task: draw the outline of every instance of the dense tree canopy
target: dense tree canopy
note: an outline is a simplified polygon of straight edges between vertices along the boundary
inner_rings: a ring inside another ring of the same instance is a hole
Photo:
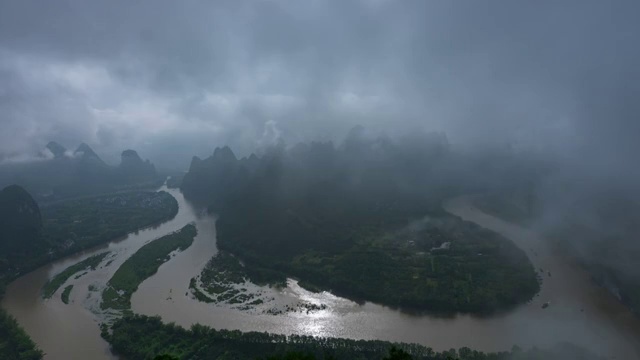
[[[199,359],[216,360],[228,359],[241,360],[248,359],[299,360],[329,359],[340,360],[373,360],[377,359],[396,360],[442,360],[449,359],[472,360],[533,360],[546,359],[579,360],[594,360],[599,358],[582,349],[569,345],[561,345],[548,350],[533,349],[523,350],[516,347],[510,352],[484,353],[465,348],[436,352],[431,348],[415,344],[395,343],[374,340],[372,341],[290,335],[290,336],[255,332],[245,332],[213,329],[202,325],[194,325],[188,330],[173,324],[163,324],[159,317],[132,315],[117,320],[111,327],[103,324],[102,335],[110,343],[117,354],[129,359],[177,359],[192,360]]]
[[[453,193],[456,178],[446,168],[447,162],[454,160],[444,137],[436,134],[413,139],[410,146],[386,138],[368,139],[355,128],[339,148],[327,143],[300,144],[289,149],[275,147],[261,157],[253,156],[238,160],[229,148],[218,148],[208,160],[194,159],[181,185],[186,197],[209,206],[220,215],[217,224],[219,248],[237,255],[245,263],[247,272],[255,282],[282,282],[286,276],[297,277],[306,288],[328,290],[358,300],[369,300],[398,307],[443,313],[456,312],[487,313],[500,310],[528,301],[539,289],[534,269],[525,254],[509,240],[446,213],[441,207],[442,200]]]
[[[106,288],[103,293],[101,307],[105,309],[128,310],[130,307],[130,301],[131,297],[141,283],[146,279],[154,275],[162,264],[169,260],[172,252],[185,250],[192,244],[197,232],[196,227],[192,224],[188,224],[179,230],[159,238],[143,246],[120,266],[109,281]]]

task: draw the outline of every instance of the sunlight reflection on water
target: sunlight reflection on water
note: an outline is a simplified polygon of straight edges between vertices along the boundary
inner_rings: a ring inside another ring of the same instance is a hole
[[[121,263],[145,243],[193,221],[198,225],[198,235],[192,246],[160,267],[157,274],[142,283],[132,299],[133,312],[149,315],[159,315],[167,322],[174,322],[186,327],[199,323],[219,328],[328,337],[344,337],[356,339],[376,339],[419,343],[440,350],[464,346],[487,351],[508,350],[515,344],[522,346],[546,346],[562,341],[571,341],[600,353],[616,354],[620,358],[634,358],[633,344],[640,327],[635,317],[604,291],[594,287],[587,276],[541,248],[532,260],[535,266],[553,270],[554,276],[545,281],[541,295],[531,302],[503,315],[487,318],[476,318],[465,315],[448,318],[409,315],[396,310],[370,303],[360,304],[325,292],[315,293],[305,290],[295,280],[288,280],[288,286],[281,290],[271,289],[269,295],[275,300],[260,311],[275,306],[296,305],[299,301],[327,308],[307,312],[299,310],[270,316],[261,311],[247,312],[200,302],[189,296],[189,280],[200,272],[210,258],[216,253],[215,218],[192,208],[177,190],[165,189],[179,201],[180,209],[176,218],[156,228],[146,229],[121,240],[51,264],[21,278],[10,285],[3,303],[42,348],[55,358],[69,358],[63,350],[67,348],[79,351],[77,343],[84,344],[85,358],[111,359],[108,346],[100,337],[95,315],[86,310],[95,308],[94,298],[64,306],[58,296],[45,302],[40,297],[40,288],[52,274],[84,258],[107,248],[115,253],[116,262],[79,279],[74,293],[84,298],[90,284],[102,288]],[[525,250],[539,245],[538,237],[520,228],[485,215],[462,201],[449,207],[453,213],[510,237]],[[554,305],[541,311],[540,303],[552,300]]]

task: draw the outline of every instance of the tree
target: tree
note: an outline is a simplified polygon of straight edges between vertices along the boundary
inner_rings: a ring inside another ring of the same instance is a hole
[[[179,358],[172,355],[167,354],[163,354],[155,357],[154,360],[179,360]]]
[[[389,355],[383,358],[383,360],[412,360],[413,358],[410,354],[401,349],[399,349],[394,346],[389,350]]]

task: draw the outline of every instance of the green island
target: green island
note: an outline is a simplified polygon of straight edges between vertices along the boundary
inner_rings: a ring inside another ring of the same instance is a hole
[[[225,251],[219,251],[215,256],[211,258],[201,272],[199,276],[191,279],[189,287],[192,293],[196,299],[203,302],[210,303],[233,305],[241,305],[236,308],[243,310],[248,310],[256,306],[264,303],[265,299],[262,298],[262,291],[256,288],[255,284],[249,284],[249,276],[237,258]],[[279,284],[278,287],[284,287],[286,284]]]
[[[594,360],[599,358],[580,348],[568,344],[560,345],[544,351],[536,348],[525,350],[515,347],[510,352],[484,353],[467,348],[453,349],[442,352],[436,352],[431,348],[416,344],[397,343],[375,340],[357,340],[338,338],[325,338],[295,335],[282,335],[257,332],[244,332],[228,330],[218,330],[198,324],[194,325],[188,330],[174,324],[164,324],[159,317],[151,317],[139,315],[128,315],[116,320],[111,326],[102,324],[102,335],[111,345],[114,352],[122,357],[132,359],[233,359],[237,360],[260,359],[333,359],[337,360],[378,359],[404,359],[443,360],[448,359],[471,360],[536,360],[548,358]]]
[[[237,286],[246,282],[248,277],[238,260],[227,252],[221,251],[210,260],[202,271],[199,279],[205,292],[213,297],[204,296],[208,299],[204,302],[227,302],[231,304],[244,302],[251,299],[250,295],[244,294],[247,292]],[[195,292],[196,298],[200,299],[203,294],[196,286],[196,278],[190,284],[190,288]]]
[[[81,271],[89,269],[94,271],[97,267],[110,252],[104,252],[92,256],[67,268],[60,273],[56,275],[43,286],[43,298],[47,299],[52,297],[55,292],[72,276]]]
[[[415,158],[401,143],[394,143],[384,139],[362,140],[355,135],[338,148],[329,143],[314,143],[274,149],[263,156],[237,159],[229,147],[218,148],[210,158],[203,160],[194,157],[190,170],[184,177],[181,189],[188,199],[205,205],[219,217],[216,223],[218,248],[236,256],[245,265],[243,270],[254,284],[281,284],[289,277],[298,279],[300,285],[312,291],[325,290],[356,301],[370,301],[412,312],[424,312],[446,315],[461,313],[484,315],[504,311],[529,301],[541,289],[537,275],[525,252],[503,236],[449,214],[441,207],[444,200],[460,193],[446,181],[435,181],[440,177],[433,169],[447,148],[437,140],[432,151]]]
[[[169,260],[172,252],[185,250],[192,244],[197,232],[195,225],[189,224],[177,231],[159,238],[143,246],[122,264],[114,274],[107,284],[107,288],[103,291],[101,307],[104,310],[108,309],[119,310],[129,310],[131,305],[130,300],[132,295],[143,281],[156,273],[159,267],[164,263]]]
[[[314,303],[303,300],[297,300],[289,303],[279,304],[274,301],[273,293],[279,291],[286,286],[286,282],[271,284],[255,284],[250,281],[251,276],[247,272],[245,268],[236,257],[225,251],[219,251],[206,265],[198,276],[191,279],[189,286],[191,292],[197,300],[207,303],[213,303],[221,305],[227,305],[238,310],[271,315],[279,315],[284,313],[297,312],[310,313],[325,310],[327,305]]]
[[[197,300],[206,303],[212,303],[216,302],[214,299],[206,294],[198,288],[196,278],[192,278],[190,281],[189,288],[191,292]]]
[[[74,285],[69,285],[65,287],[61,295],[61,299],[64,304],[69,304],[69,297]]]

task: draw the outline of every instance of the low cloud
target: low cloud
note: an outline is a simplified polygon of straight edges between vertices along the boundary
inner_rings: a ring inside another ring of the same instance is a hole
[[[0,3],[0,154],[35,153],[51,139],[70,144],[86,142],[100,153],[116,154],[123,149],[149,146],[151,159],[161,162],[169,151],[206,156],[215,146],[228,144],[246,153],[263,144],[265,129],[277,123],[278,137],[289,143],[305,140],[338,140],[357,123],[392,135],[421,130],[446,132],[453,145],[511,144],[591,167],[622,171],[632,163],[637,146],[640,82],[637,66],[640,50],[635,45],[639,26],[634,16],[640,7],[635,1],[622,1],[610,4],[596,0],[524,3],[520,2],[316,1],[302,5],[296,1],[276,0],[253,2],[222,1],[179,4],[168,0],[129,3],[88,1],[53,4],[29,0]],[[187,163],[190,156],[179,155],[175,161]]]

